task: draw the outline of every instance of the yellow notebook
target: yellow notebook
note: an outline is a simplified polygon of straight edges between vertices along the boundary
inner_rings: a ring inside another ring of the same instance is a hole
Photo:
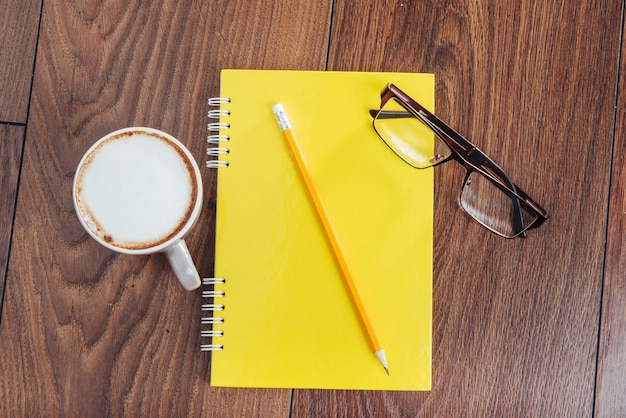
[[[415,170],[395,155],[374,132],[369,109],[379,108],[381,90],[392,81],[429,109],[434,108],[434,75],[428,74],[247,70],[222,70],[220,98],[210,100],[211,131],[208,166],[218,168],[216,227],[215,277],[224,279],[224,283],[210,286],[204,295],[213,298],[203,306],[211,312],[204,322],[213,324],[205,349],[212,350],[211,383],[216,386],[245,387],[392,390],[429,390],[431,386],[432,318],[433,176],[433,169]],[[389,366],[389,377],[371,350],[304,187],[271,109],[278,102],[284,106],[319,194],[326,207],[373,326],[385,350]]]

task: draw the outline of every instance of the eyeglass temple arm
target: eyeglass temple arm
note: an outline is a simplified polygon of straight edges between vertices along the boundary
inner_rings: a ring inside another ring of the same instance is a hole
[[[378,114],[379,111],[375,109],[370,109],[369,112],[373,119],[378,115],[378,119],[386,119],[405,118],[409,118],[414,117],[410,112],[404,111],[382,111]]]

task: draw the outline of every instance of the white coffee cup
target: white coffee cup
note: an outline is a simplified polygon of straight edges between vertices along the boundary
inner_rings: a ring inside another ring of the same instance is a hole
[[[139,255],[163,252],[184,288],[190,291],[200,286],[200,279],[183,238],[193,226],[201,211],[203,190],[199,168],[193,157],[183,144],[170,135],[159,130],[143,127],[132,127],[118,130],[99,139],[85,154],[79,164],[74,178],[73,191],[74,206],[81,223],[86,230],[97,242],[110,249],[121,253]]]

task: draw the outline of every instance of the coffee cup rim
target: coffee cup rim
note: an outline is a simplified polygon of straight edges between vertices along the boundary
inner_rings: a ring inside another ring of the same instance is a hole
[[[81,158],[77,166],[74,176],[72,190],[73,202],[76,214],[81,224],[88,234],[100,244],[109,249],[120,253],[136,255],[150,254],[162,252],[184,237],[190,230],[198,219],[202,208],[203,198],[203,186],[199,167],[192,154],[184,144],[171,135],[158,129],[140,126],[134,126],[119,129],[115,131],[111,132],[100,138],[88,148]],[[180,149],[191,164],[196,179],[197,187],[194,205],[191,215],[185,224],[176,234],[160,244],[151,247],[136,249],[131,249],[115,246],[103,240],[92,231],[83,218],[77,202],[77,187],[78,177],[80,170],[89,156],[99,145],[112,137],[125,133],[134,131],[142,131],[152,133],[164,137]]]

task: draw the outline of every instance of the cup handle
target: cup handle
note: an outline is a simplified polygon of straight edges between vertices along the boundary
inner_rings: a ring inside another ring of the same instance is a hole
[[[189,291],[193,290],[199,287],[201,283],[199,275],[196,269],[184,240],[180,239],[164,250],[164,252],[173,270],[184,288]]]

